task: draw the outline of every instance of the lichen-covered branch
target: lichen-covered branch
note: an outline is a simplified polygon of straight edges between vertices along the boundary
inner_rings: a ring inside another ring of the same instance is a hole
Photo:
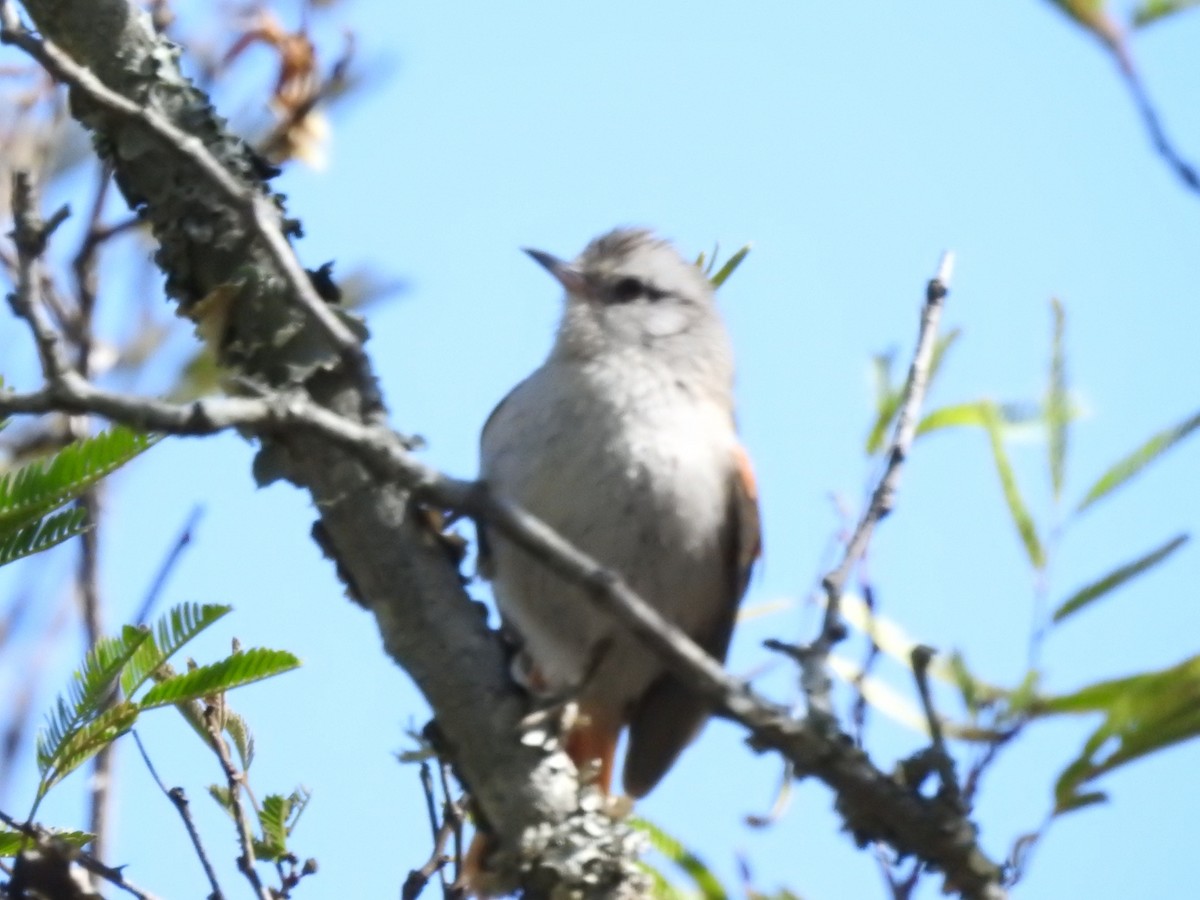
[[[262,169],[242,142],[228,134],[203,97],[179,73],[172,48],[126,0],[24,0],[58,76],[71,84],[74,111],[95,136],[98,151],[111,163],[127,200],[154,226],[169,291],[226,363],[240,372],[249,395],[177,405],[103,391],[44,352],[46,385],[31,393],[0,392],[0,412],[89,411],[126,424],[179,434],[204,434],[235,427],[263,441],[255,472],[263,479],[284,477],[310,493],[319,512],[318,536],[335,560],[354,597],[375,615],[385,647],[421,688],[436,712],[440,735],[502,847],[498,864],[515,876],[530,897],[572,888],[584,896],[620,898],[642,895],[644,885],[630,859],[631,831],[582,798],[573,765],[554,744],[520,740],[528,700],[510,684],[500,644],[463,591],[456,566],[416,504],[422,500],[485,519],[562,576],[589,588],[591,599],[637,634],[723,714],[748,727],[754,747],[782,753],[801,775],[816,776],[836,790],[838,808],[856,839],[882,841],[945,872],[947,887],[969,897],[1000,897],[999,870],[979,850],[974,829],[959,811],[926,798],[875,767],[837,728],[816,719],[798,720],[736,680],[630,590],[619,577],[582,553],[542,523],[479,484],[449,478],[416,459],[402,438],[382,425],[373,377],[364,353],[351,351],[314,305],[283,235],[293,230],[263,185]],[[33,307],[16,304],[41,347],[51,348],[55,337]],[[238,186],[234,191],[212,190],[210,160]],[[41,42],[5,16],[5,38],[11,40]],[[360,326],[331,306],[336,320],[357,335]]]

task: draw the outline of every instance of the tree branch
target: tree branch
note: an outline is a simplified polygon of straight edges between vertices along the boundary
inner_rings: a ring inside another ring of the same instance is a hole
[[[523,843],[520,881],[530,897],[567,887],[595,897],[641,896],[644,882],[627,855],[632,837],[627,827],[580,805],[575,769],[556,745],[534,746],[517,739],[528,700],[511,685],[501,647],[464,593],[455,567],[413,503],[421,499],[484,519],[564,578],[587,588],[588,596],[641,638],[721,712],[748,727],[755,749],[779,751],[794,763],[799,775],[815,775],[835,789],[847,826],[860,841],[881,840],[946,872],[946,887],[971,897],[1000,897],[999,870],[978,849],[973,826],[957,812],[908,788],[882,772],[840,732],[819,722],[797,720],[734,678],[630,590],[620,577],[579,551],[538,520],[477,483],[449,478],[415,458],[401,437],[378,425],[372,376],[343,352],[324,352],[331,339],[307,301],[292,256],[263,228],[256,169],[242,143],[224,133],[202,97],[178,74],[171,51],[122,0],[25,0],[41,32],[91,69],[102,90],[74,69],[58,69],[70,81],[81,121],[101,135],[123,192],[153,222],[170,291],[190,314],[203,318],[205,303],[233,291],[217,336],[222,362],[240,367],[260,389],[260,396],[205,400],[183,406],[102,391],[69,369],[29,394],[0,393],[0,412],[89,411],[138,428],[201,435],[235,427],[263,438],[255,470],[262,480],[283,476],[310,492],[321,515],[318,534],[361,603],[375,614],[387,650],[413,677],[434,708],[449,750],[501,844],[500,865],[515,873],[518,845]],[[246,215],[244,194],[193,187],[211,178],[199,145],[254,198],[255,217]],[[868,530],[889,505],[905,443],[881,485]]]
[[[159,900],[154,895],[139,888],[124,877],[121,867],[109,867],[92,855],[72,847],[45,830],[31,823],[23,823],[0,810],[0,822],[30,838],[40,855],[35,860],[27,849],[18,858],[18,865],[14,867],[13,879],[5,886],[22,896],[27,889],[36,896],[51,896],[65,900],[95,900],[97,895],[70,879],[69,865],[75,863],[88,872],[109,882],[140,900]],[[27,864],[22,872],[22,863]]]
[[[346,421],[300,396],[201,400],[183,407],[149,399],[124,397],[87,386],[87,395],[75,394],[69,383],[55,396],[46,391],[31,394],[0,394],[0,413],[88,408],[135,427],[185,434],[206,434],[231,428],[268,435],[294,430],[310,431],[358,456],[378,477],[404,484],[425,501],[483,519],[565,579],[587,588],[591,599],[635,633],[723,713],[751,730],[750,744],[759,750],[776,750],[794,763],[799,774],[816,776],[838,792],[838,808],[858,840],[883,840],[902,853],[914,854],[947,872],[947,886],[973,897],[999,897],[999,869],[985,858],[975,842],[974,828],[955,808],[923,797],[876,769],[845,736],[813,721],[799,721],[724,671],[711,657],[637,595],[615,574],[584,554],[535,517],[488,490],[486,484],[450,478],[416,459],[393,431]]]
[[[374,425],[382,418],[377,390],[361,347],[341,353],[297,263],[281,232],[298,233],[262,184],[266,169],[215,115],[207,99],[178,71],[176,48],[154,32],[148,19],[128,0],[28,0],[23,4],[43,37],[61,52],[50,61],[71,86],[71,112],[95,135],[97,148],[113,168],[115,184],[155,234],[167,291],[213,343],[220,361],[273,398],[267,405],[236,397],[206,420],[204,405],[172,409],[154,404],[149,410],[102,393],[71,372],[22,399],[29,409],[103,406],[112,419],[160,428],[174,419],[175,431],[212,432],[253,411],[266,426],[254,472],[263,481],[284,477],[308,491],[321,518],[314,533],[359,602],[374,615],[386,650],[410,675],[433,707],[448,750],[498,841],[493,867],[509,883],[537,896],[558,887],[609,897],[638,896],[645,879],[626,850],[636,838],[630,827],[581,806],[575,768],[557,744],[535,745],[518,738],[529,699],[510,682],[505,651],[476,610],[438,536],[415,510],[411,489],[385,476],[346,446],[349,433],[372,439],[376,456],[387,445]],[[297,397],[329,428],[280,428]],[[6,1],[3,37],[37,50],[39,40],[21,27]],[[340,308],[323,307],[358,335],[362,325]],[[219,189],[228,176],[239,191]],[[253,197],[253,218],[246,214],[246,196]]]

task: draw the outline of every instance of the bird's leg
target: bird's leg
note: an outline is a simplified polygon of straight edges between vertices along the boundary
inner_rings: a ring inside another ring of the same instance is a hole
[[[614,717],[601,714],[585,706],[581,706],[578,720],[571,728],[566,738],[565,750],[581,773],[591,770],[595,771],[594,783],[605,796],[610,795],[615,754],[622,723]]]

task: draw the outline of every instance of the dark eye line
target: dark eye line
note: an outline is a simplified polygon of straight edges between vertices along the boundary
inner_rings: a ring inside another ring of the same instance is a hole
[[[669,295],[670,292],[645,283],[632,276],[627,276],[618,280],[611,289],[611,295],[614,301],[620,303],[631,302],[639,298],[643,297],[652,302],[660,300]]]

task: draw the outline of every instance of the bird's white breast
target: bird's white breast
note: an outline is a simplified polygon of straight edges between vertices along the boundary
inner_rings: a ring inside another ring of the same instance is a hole
[[[496,492],[520,504],[601,563],[622,575],[636,592],[691,635],[703,632],[732,599],[727,556],[730,485],[736,441],[730,414],[711,398],[694,392],[669,369],[634,353],[603,362],[552,359],[508,396],[484,431],[482,474]],[[605,704],[618,708],[639,694],[661,670],[655,659],[584,596],[497,535],[493,535],[492,577],[498,607],[523,640],[525,651],[552,689],[576,689],[602,652],[601,667],[590,681]]]

